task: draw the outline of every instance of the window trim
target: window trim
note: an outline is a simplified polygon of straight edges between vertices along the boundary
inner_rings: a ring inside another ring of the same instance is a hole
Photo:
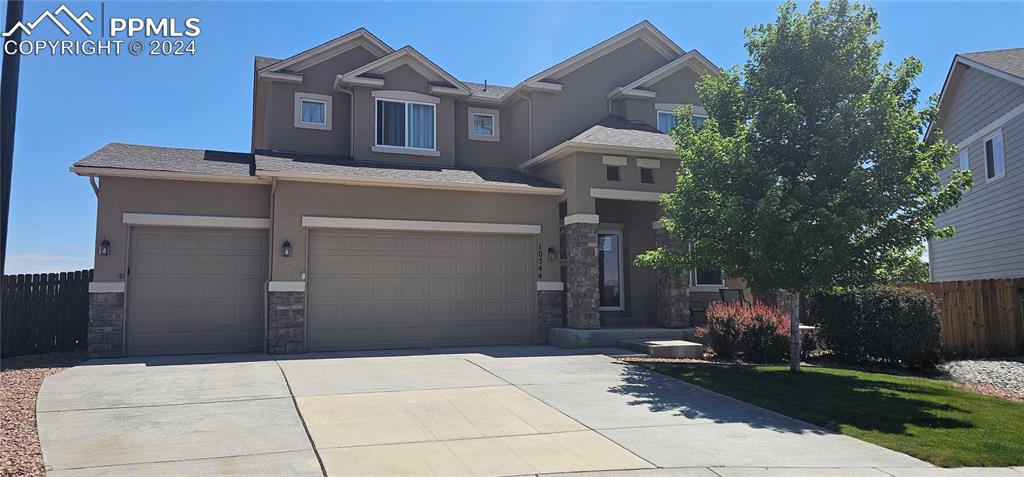
[[[438,156],[439,152],[437,148],[437,104],[425,102],[402,99],[395,99],[387,97],[374,97],[374,117],[373,121],[374,127],[372,152]],[[385,102],[403,103],[406,110],[403,133],[406,140],[406,146],[398,146],[382,144],[378,144],[378,103]],[[431,107],[433,114],[433,148],[427,148],[408,146],[409,122],[409,115],[408,108],[409,104],[414,104],[427,106]]]
[[[690,284],[688,288],[703,289],[712,289],[716,290],[722,288],[726,286],[726,277],[722,274],[720,269],[719,271],[722,280],[720,284],[697,284],[697,270],[696,268],[690,271]]]
[[[483,108],[469,107],[467,110],[467,135],[469,140],[496,142],[500,142],[500,111],[495,109],[487,109]],[[492,136],[474,134],[474,116],[478,115],[483,116],[490,116],[492,119]]]
[[[294,127],[297,128],[332,131],[332,96],[302,92],[295,92],[294,97]],[[325,104],[325,123],[311,123],[302,121],[301,109],[303,101],[310,102],[319,102]]]
[[[1006,172],[1005,147],[1005,139],[1002,128],[998,128],[991,133],[983,138],[981,143],[982,145],[983,156],[985,159],[986,182],[991,182],[999,179],[1005,176]],[[1000,139],[1000,145],[999,156],[1002,161],[1002,173],[989,177],[989,167],[988,154],[986,144],[989,140],[993,142],[993,168],[995,165],[995,143],[994,139],[997,135]]]

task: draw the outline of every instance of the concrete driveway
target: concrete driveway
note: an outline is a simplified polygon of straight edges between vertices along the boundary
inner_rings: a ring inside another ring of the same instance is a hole
[[[812,426],[685,383],[622,364],[603,354],[579,354],[543,346],[313,354],[296,356],[226,355],[107,360],[95,360],[46,379],[38,399],[38,425],[45,460],[51,476],[162,475],[526,475],[600,471],[630,471],[620,475],[738,476],[743,475],[908,475],[930,465],[910,457]]]

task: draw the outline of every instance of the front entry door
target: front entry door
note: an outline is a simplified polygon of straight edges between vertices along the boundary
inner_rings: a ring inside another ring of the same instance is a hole
[[[601,230],[598,234],[599,268],[599,299],[601,311],[624,311],[624,297],[622,251],[622,232],[617,230]]]

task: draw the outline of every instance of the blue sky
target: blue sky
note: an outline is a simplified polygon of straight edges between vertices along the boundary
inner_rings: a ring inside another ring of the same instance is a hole
[[[396,49],[409,43],[459,79],[511,85],[647,18],[685,50],[696,48],[719,66],[728,67],[745,61],[743,27],[774,20],[777,2],[581,3],[374,3],[219,2],[209,3],[105,2],[106,16],[200,17],[202,30],[194,57],[166,58],[134,57],[26,57],[22,60],[9,236],[7,273],[37,273],[92,268],[96,201],[87,180],[67,172],[70,164],[110,142],[245,151],[250,143],[252,59],[255,54],[283,58],[363,26]],[[887,58],[896,60],[912,55],[924,61],[924,72],[917,82],[924,95],[939,91],[954,53],[1024,46],[1024,2],[871,2],[878,11]],[[60,2],[26,2],[25,19],[33,19],[45,9],[56,9]],[[100,2],[66,2],[76,13],[86,9],[99,18]],[[60,31],[43,28],[32,37],[56,37]]]

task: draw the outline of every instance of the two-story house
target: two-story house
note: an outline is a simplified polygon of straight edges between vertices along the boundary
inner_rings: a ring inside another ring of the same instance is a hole
[[[974,184],[964,195],[959,206],[937,217],[937,226],[953,226],[956,234],[951,238],[931,240],[929,244],[929,260],[931,280],[943,281],[1019,277],[1024,276],[1024,153],[1024,48],[957,54],[954,59],[943,88],[939,104],[940,113],[931,129],[940,129],[948,141],[958,146],[953,167],[971,171]]]
[[[689,299],[713,294],[727,283],[715,269],[694,270],[689,276],[675,277],[632,266],[634,256],[665,242],[659,220],[659,195],[673,188],[678,161],[668,132],[679,106],[691,105],[698,122],[702,111],[694,86],[699,77],[719,70],[696,50],[686,51],[645,21],[511,87],[458,80],[411,46],[394,49],[363,28],[286,59],[255,58],[251,152],[239,153],[111,143],[77,162],[70,170],[91,180],[98,197],[95,276],[91,289],[89,345],[92,356],[108,356],[243,351],[283,352],[545,342],[552,326],[586,330],[619,324],[689,327]]]

